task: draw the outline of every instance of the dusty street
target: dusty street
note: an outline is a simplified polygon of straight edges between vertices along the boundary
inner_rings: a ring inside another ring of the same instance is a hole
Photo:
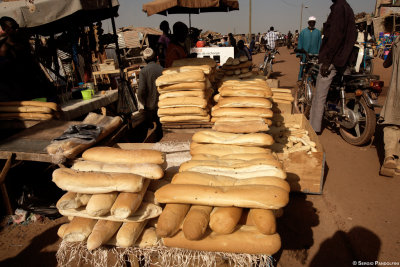
[[[282,238],[283,249],[276,256],[277,266],[287,267],[298,266],[341,266],[353,266],[352,261],[372,262],[377,260],[381,262],[400,262],[400,214],[399,210],[400,196],[400,177],[388,178],[379,176],[380,159],[382,144],[378,132],[375,142],[376,146],[355,147],[348,144],[336,133],[325,130],[320,137],[326,153],[326,174],[323,195],[311,195],[293,194],[289,205],[285,210],[285,214],[279,221],[279,232]],[[60,240],[56,235],[58,225],[66,219],[59,219],[55,221],[47,220],[43,223],[6,227],[0,231],[0,266],[22,266],[28,263],[32,266],[56,266],[55,253]],[[280,53],[277,57],[273,75],[280,80],[280,87],[285,88],[295,88],[299,67],[298,60],[285,48],[280,48]],[[382,61],[378,59],[375,62],[375,70],[388,87],[392,70],[383,70]],[[263,59],[263,54],[255,55],[253,60],[256,65]],[[386,92],[384,91],[380,101],[382,104]]]

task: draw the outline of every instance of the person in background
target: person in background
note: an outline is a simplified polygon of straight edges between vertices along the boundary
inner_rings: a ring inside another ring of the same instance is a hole
[[[158,98],[159,96],[155,82],[158,77],[162,75],[163,67],[156,63],[156,55],[151,48],[146,48],[143,52],[143,58],[147,64],[140,72],[139,77],[139,81],[137,94],[139,101],[143,104],[145,113],[146,121],[149,125],[148,125],[151,129],[154,121],[157,125],[156,133],[158,138],[162,138],[162,130],[160,122],[157,114],[158,108]]]
[[[248,48],[245,45],[243,40],[239,40],[237,44],[238,52],[235,57],[236,58],[240,58],[242,56],[246,56],[250,62],[251,60],[252,62],[252,57],[250,52]]]
[[[317,29],[315,28],[316,22],[316,18],[312,16],[310,16],[308,22],[308,27],[301,31],[299,38],[298,45],[297,49],[298,48],[299,50],[304,49],[308,54],[312,54],[316,55],[320,53],[319,52],[321,45],[322,40],[321,37],[321,32]],[[298,81],[302,81],[303,71],[304,65],[300,65],[300,69],[298,77]],[[300,57],[303,64],[306,60],[306,56],[303,54],[297,54],[297,57]]]
[[[380,116],[379,123],[384,126],[383,130],[384,138],[384,143],[385,157],[379,173],[384,176],[392,177],[395,175],[400,175],[400,143],[400,85],[399,67],[400,55],[400,36],[398,36],[392,44],[392,48],[387,58],[384,63],[384,67],[388,68],[393,65],[391,82]]]
[[[250,54],[251,56],[255,48],[255,38],[253,35],[251,38],[249,49]]]
[[[188,35],[188,27],[183,23],[179,21],[173,25],[173,35],[170,43],[167,49],[166,56],[166,62],[165,66],[166,68],[171,67],[174,60],[182,59],[187,57],[187,53],[185,50],[185,42]]]
[[[316,133],[320,133],[325,104],[329,89],[333,79],[337,73],[343,74],[346,68],[356,40],[357,35],[353,10],[347,2],[346,0],[332,0],[333,4],[331,7],[331,11],[326,22],[324,24],[324,36],[320,50],[319,55],[320,71],[317,78],[316,87],[316,92],[313,98],[310,114],[310,123]]]
[[[237,44],[236,40],[231,32],[230,34],[229,32],[228,36],[229,46],[234,48],[234,54],[237,54],[238,50],[237,52]]]
[[[289,31],[287,35],[287,47],[289,50],[292,46],[292,41],[293,35],[289,29]]]
[[[268,48],[272,50],[275,49],[276,45],[276,43],[279,37],[277,32],[275,32],[274,27],[271,26],[269,31],[264,38],[266,42]]]
[[[360,72],[360,68],[364,58],[365,47],[365,43],[373,40],[372,39],[371,35],[366,31],[366,23],[360,23],[357,27],[357,38],[355,46],[355,48],[357,51],[357,59],[355,65],[355,72]]]
[[[223,37],[223,45],[221,46],[228,47],[229,45],[228,38],[227,37]]]
[[[202,38],[198,40],[196,44],[196,47],[201,48],[201,47],[205,47],[206,45],[206,43]]]
[[[297,47],[298,45],[299,34],[298,30],[295,30],[294,39],[294,46]]]
[[[158,40],[157,47],[157,52],[160,64],[163,67],[165,67],[165,63],[166,53],[168,46],[170,42],[170,32],[169,23],[165,20],[161,22],[160,27],[163,33]]]

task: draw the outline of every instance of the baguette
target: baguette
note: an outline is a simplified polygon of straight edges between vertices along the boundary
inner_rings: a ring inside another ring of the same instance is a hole
[[[164,70],[163,70],[162,74],[165,75],[179,73],[181,73],[196,70],[200,70],[204,72],[204,74],[209,75],[212,69],[209,65],[198,65],[196,66],[187,66],[171,67]]]
[[[204,109],[199,107],[179,107],[175,108],[162,108],[158,109],[158,115],[159,117],[170,116],[180,116],[184,115],[197,116],[207,116],[208,114],[207,110]]]
[[[220,88],[219,93],[222,98],[221,99],[229,97],[253,97],[264,98],[268,98],[272,96],[272,92],[268,90],[262,90],[234,89],[224,88],[226,89],[221,89]]]
[[[210,144],[196,144],[192,142],[190,151],[191,155],[202,154],[207,154],[219,156],[223,156],[232,154],[255,153],[266,153],[271,154],[271,150],[265,148],[257,147],[247,147],[232,145]]]
[[[182,230],[186,239],[193,240],[198,240],[202,238],[205,233],[209,223],[210,218],[210,214],[213,208],[209,206],[192,205],[183,222]]]
[[[70,191],[79,193],[90,194],[108,193],[116,191],[125,192],[139,192],[142,188],[144,179],[140,176],[134,174],[102,173],[97,173],[81,172],[65,168],[61,168],[54,171],[52,180],[58,187],[66,191]]]
[[[250,121],[260,121],[260,118],[264,121],[264,123],[268,125],[268,126],[272,126],[272,121],[269,119],[259,117],[212,117],[211,122],[215,122],[218,121],[221,123],[222,122],[226,122],[231,123],[229,122],[237,123],[235,122],[247,123]]]
[[[91,233],[93,228],[97,221],[92,219],[78,217],[74,217],[70,222],[65,230],[63,234],[63,239],[68,242],[81,242],[86,240]]]
[[[122,223],[120,222],[102,220],[98,220],[98,221],[93,228],[92,232],[89,236],[87,242],[87,249],[90,251],[95,249],[99,247],[103,244],[105,244],[110,240],[120,227]]]
[[[221,108],[227,107],[228,109],[229,107],[236,108],[241,108],[245,107],[254,108],[271,108],[272,104],[269,100],[265,98],[253,97],[227,97],[223,98],[220,98],[217,106]]]
[[[118,173],[126,173],[135,174],[146,178],[153,179],[159,179],[163,177],[164,173],[163,169],[159,165],[151,163],[122,164],[98,162],[94,161],[78,161],[73,164],[72,169],[75,170],[85,172],[95,172]]]
[[[220,108],[213,110],[212,113],[211,113],[213,117],[256,117],[271,118],[273,117],[273,113],[270,109],[266,108]]]
[[[73,193],[75,192],[68,192],[62,196],[57,203],[56,206],[59,210],[72,209],[76,209],[87,204],[91,196],[92,195]]]
[[[107,147],[95,147],[87,150],[82,154],[82,159],[89,161],[95,161],[107,163],[125,164],[148,163],[159,164],[163,164],[165,160],[163,153],[155,150],[149,150],[145,149],[137,150],[125,150],[117,148]]]
[[[159,101],[158,103],[158,107],[161,108],[165,108],[184,107],[197,107],[204,108],[207,106],[207,102],[204,98],[198,97],[178,97],[174,98],[167,98]]]
[[[250,154],[252,153],[248,153],[244,154],[232,154],[219,157],[214,155],[206,154],[199,154],[192,156],[192,160],[229,160],[227,159],[234,160],[240,160],[245,161],[257,159],[276,159],[276,156],[266,153],[258,153]]]
[[[159,87],[158,86],[158,91],[159,93],[175,91],[189,91],[187,90],[194,91],[202,91],[206,89],[208,87],[206,82],[202,81],[203,82],[185,82],[171,85],[167,85]]]
[[[134,245],[142,232],[147,222],[148,221],[144,221],[142,222],[135,222],[123,223],[116,235],[116,244],[117,246],[126,248]]]
[[[182,163],[179,169],[179,172],[185,171],[194,167],[212,166],[217,168],[224,167],[231,168],[235,170],[242,168],[251,168],[254,166],[270,166],[271,168],[275,168],[282,169],[283,167],[281,163],[277,160],[273,158],[271,159],[267,159],[256,159],[244,161],[242,160],[230,159],[206,160],[192,160]]]
[[[173,122],[208,122],[210,121],[210,117],[209,115],[205,116],[198,116],[185,115],[181,116],[165,116],[160,118],[160,122],[162,123]]]
[[[53,115],[51,114],[33,113],[27,113],[22,112],[18,113],[0,113],[0,118],[7,119],[27,119],[36,120],[48,120],[53,118]]]
[[[158,220],[156,230],[157,236],[162,237],[170,237],[174,235],[178,232],[181,225],[184,219],[190,208],[190,205],[186,204],[170,204],[166,204]]]
[[[173,184],[187,184],[194,185],[217,186],[229,186],[252,185],[269,185],[279,187],[288,192],[290,192],[290,187],[288,183],[284,180],[280,178],[274,177],[260,177],[245,179],[237,179],[227,176],[213,175],[196,172],[186,171],[175,174],[171,182]]]
[[[292,92],[292,90],[291,89],[277,88],[271,88],[271,91],[275,93],[275,92],[278,93],[287,93],[291,94]]]
[[[112,216],[113,214],[116,218],[121,219],[125,219],[129,217],[137,211],[142,202],[145,193],[146,193],[150,180],[146,179],[144,182],[143,187],[141,191],[137,193],[125,193],[123,192],[119,194],[112,206],[110,212]]]
[[[261,118],[258,121],[254,120],[250,121],[246,124],[242,124],[244,123],[240,121],[232,122],[234,121],[221,121],[217,120],[212,128],[213,130],[226,133],[250,133],[265,132],[269,130],[269,127],[267,123]]]
[[[241,226],[240,228],[231,234],[227,235],[222,235],[212,232],[208,232],[206,237],[201,240],[187,240],[181,231],[176,236],[169,238],[163,238],[164,245],[168,247],[174,247],[192,250],[217,252],[238,253],[272,255],[279,251],[281,244],[280,236],[278,234],[270,235],[264,235],[258,232],[258,231],[255,227],[247,226]]]
[[[42,113],[46,114],[51,113],[53,112],[51,108],[47,107],[31,106],[0,106],[0,112],[22,113]]]
[[[56,111],[58,110],[58,106],[56,103],[50,102],[32,101],[14,101],[10,102],[0,102],[0,106],[29,106],[42,107],[46,107]]]
[[[170,91],[172,92],[163,93],[159,96],[159,100],[167,99],[168,98],[187,97],[196,97],[205,98],[206,95],[204,91]]]
[[[246,134],[241,134],[223,133],[209,130],[200,131],[195,133],[192,138],[193,141],[199,143],[224,144],[228,144],[244,146],[268,146],[274,144],[274,139],[270,135],[262,133]]]
[[[59,228],[57,232],[57,235],[61,238],[63,239],[64,238],[65,232],[66,230],[69,225],[69,223],[64,223],[66,224],[62,224]]]
[[[156,79],[156,86],[159,86],[176,84],[184,82],[198,82],[205,81],[205,76],[202,70],[193,70],[181,73],[175,73],[161,76]]]
[[[111,193],[100,194],[96,194],[92,196],[87,204],[86,209],[87,214],[94,217],[102,216],[107,214],[111,211],[110,210],[118,195],[116,191]]]
[[[250,209],[248,216],[250,219],[261,233],[267,235],[271,235],[276,233],[276,220],[274,214],[271,210],[263,209]]]
[[[232,207],[215,207],[210,216],[210,221],[209,223],[210,227],[215,233],[220,234],[231,234],[235,229],[235,228],[241,217],[243,209],[242,208]]]
[[[212,206],[229,207],[255,208],[268,209],[278,209],[287,205],[289,198],[289,193],[281,188],[274,186],[254,185],[226,186],[218,187],[198,185],[190,185],[170,184],[163,187],[155,192],[155,196],[158,202],[163,203],[177,203]]]
[[[156,229],[153,227],[148,227],[150,228],[145,228],[144,230],[139,237],[136,243],[136,245],[140,248],[144,248],[153,247],[157,245],[159,239],[158,238],[156,233]]]

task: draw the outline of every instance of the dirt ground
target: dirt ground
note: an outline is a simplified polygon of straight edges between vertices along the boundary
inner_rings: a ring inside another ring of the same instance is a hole
[[[320,138],[326,153],[326,174],[323,195],[292,194],[289,205],[285,209],[285,214],[278,222],[278,229],[282,239],[282,249],[275,257],[277,266],[287,267],[296,266],[353,266],[352,261],[373,262],[400,262],[400,214],[399,210],[400,196],[400,177],[388,178],[379,176],[380,161],[382,157],[381,129],[379,129],[373,146],[355,147],[345,143],[337,133],[325,129]],[[56,220],[44,219],[46,221],[17,226],[2,226],[0,234],[0,266],[56,266],[55,254],[60,241],[56,234],[58,226],[65,221],[65,217]],[[280,48],[281,55],[278,55],[274,67],[274,76],[279,79],[281,88],[295,88],[299,66],[298,61],[286,48]],[[381,60],[375,59],[375,71],[388,86],[392,70],[383,70]],[[263,54],[255,55],[253,60],[256,64],[262,60]],[[383,103],[385,91],[379,101]]]

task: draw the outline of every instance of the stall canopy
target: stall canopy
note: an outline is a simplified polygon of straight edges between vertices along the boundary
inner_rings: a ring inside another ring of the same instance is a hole
[[[111,0],[112,8],[110,8],[110,0],[35,0],[27,1],[15,0],[13,1],[0,1],[0,17],[5,16],[9,16],[16,20],[20,27],[28,28],[36,33],[43,33],[48,32],[55,33],[64,31],[67,27],[78,24],[81,25],[95,22],[113,17],[117,15],[119,5],[118,0]]]
[[[171,14],[197,14],[207,12],[227,12],[239,9],[239,5],[238,0],[154,0],[154,1],[144,4],[142,9],[149,16],[156,14],[164,15]]]

